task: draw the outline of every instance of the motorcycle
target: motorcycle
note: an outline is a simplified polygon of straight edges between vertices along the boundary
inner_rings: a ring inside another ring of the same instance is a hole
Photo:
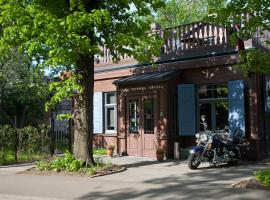
[[[222,130],[214,131],[207,130],[207,124],[204,119],[201,124],[204,126],[204,132],[196,134],[196,141],[197,145],[191,149],[189,154],[188,161],[188,167],[191,169],[196,169],[203,162],[208,162],[212,166],[218,166],[223,164],[234,165],[240,160],[243,160],[245,157],[249,148],[249,144],[246,140],[242,138],[242,132],[239,130],[236,131],[232,138],[230,134],[226,129]]]

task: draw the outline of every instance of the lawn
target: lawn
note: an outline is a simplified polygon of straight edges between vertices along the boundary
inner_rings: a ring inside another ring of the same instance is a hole
[[[20,152],[18,156],[18,163],[25,162],[36,161],[41,160],[48,157],[48,154],[44,153],[40,153],[34,154],[29,155],[29,154],[25,152]],[[0,165],[5,165],[12,164],[16,163],[14,158],[14,154],[10,151],[5,152],[4,158],[3,156],[3,152],[1,150],[0,155]]]

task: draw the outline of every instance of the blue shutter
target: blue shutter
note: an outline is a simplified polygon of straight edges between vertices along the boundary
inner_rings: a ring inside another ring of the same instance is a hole
[[[228,119],[230,132],[233,134],[234,134],[237,129],[241,129],[244,133],[245,135],[245,113],[244,94],[244,84],[243,80],[239,80],[235,81],[230,81],[228,84],[228,88],[229,108],[229,117]]]
[[[96,133],[103,133],[103,105],[102,96],[102,92],[96,92],[98,93],[94,93],[93,104],[94,109],[93,110],[93,132]]]
[[[196,131],[196,121],[195,102],[195,86],[192,84],[182,84],[178,85],[178,114],[179,134],[181,136],[187,136],[194,135]]]

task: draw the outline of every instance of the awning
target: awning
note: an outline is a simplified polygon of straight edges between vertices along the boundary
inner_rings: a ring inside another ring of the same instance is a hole
[[[124,78],[114,81],[114,84],[119,86],[120,85],[129,85],[147,83],[154,83],[163,82],[173,78],[179,75],[180,75],[181,71],[179,70],[171,70],[169,71],[163,71],[150,73],[146,73],[138,75],[134,75],[129,77]]]

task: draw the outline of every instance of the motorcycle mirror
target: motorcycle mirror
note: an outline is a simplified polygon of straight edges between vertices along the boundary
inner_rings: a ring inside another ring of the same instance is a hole
[[[201,121],[204,122],[205,122],[205,115],[201,115]]]

